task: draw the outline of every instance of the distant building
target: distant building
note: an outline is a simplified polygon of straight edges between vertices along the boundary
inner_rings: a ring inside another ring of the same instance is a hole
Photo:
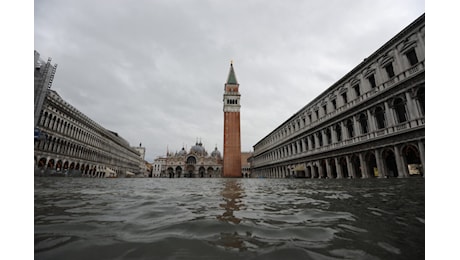
[[[146,148],[141,146],[141,144],[140,143],[138,147],[132,147],[137,151],[138,151],[140,159],[140,164],[139,166],[140,170],[140,174],[143,175],[138,177],[148,177],[150,173],[148,168],[147,167],[147,163],[145,160],[145,158]]]
[[[128,142],[115,132],[106,129],[98,124],[61,98],[57,92],[50,89],[53,74],[56,66],[52,67],[49,61],[45,64],[40,60],[37,52],[35,50],[35,64],[34,68],[35,78],[35,110],[36,117],[34,147],[34,173],[39,176],[57,175],[99,177],[122,177],[141,173],[140,165],[144,162],[140,157],[140,153],[130,146]]]
[[[241,162],[242,166],[241,169],[242,177],[246,178],[250,178],[251,176],[251,171],[250,162],[247,160],[254,154],[251,152],[241,152]]]
[[[187,152],[183,146],[179,152],[173,153],[167,152],[166,156],[159,157],[153,161],[152,177],[181,178],[213,178],[222,177],[222,159],[221,154],[216,147],[213,152],[209,155],[201,142],[196,142],[196,144]]]
[[[252,160],[252,175],[268,178],[303,177],[308,178],[377,178],[423,176],[425,168],[425,15],[423,14],[359,64],[335,83],[255,144]]]

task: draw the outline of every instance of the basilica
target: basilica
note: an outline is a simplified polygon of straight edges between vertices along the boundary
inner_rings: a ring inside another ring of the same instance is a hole
[[[180,178],[184,177],[193,178],[211,178],[222,177],[222,170],[223,160],[220,152],[216,146],[209,156],[202,143],[197,141],[187,152],[184,147],[178,152],[172,153],[168,151],[166,156],[155,159],[153,166],[153,177]]]

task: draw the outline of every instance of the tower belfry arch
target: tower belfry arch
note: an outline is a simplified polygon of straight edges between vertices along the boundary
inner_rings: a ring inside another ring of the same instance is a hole
[[[223,102],[224,122],[224,138],[223,171],[223,177],[241,177],[241,145],[240,122],[240,107],[241,109],[240,99],[239,86],[233,66],[233,61],[231,61],[229,73],[224,88]]]

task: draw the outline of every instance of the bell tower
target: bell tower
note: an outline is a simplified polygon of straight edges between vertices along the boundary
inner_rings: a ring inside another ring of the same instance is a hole
[[[233,62],[231,62],[230,69],[224,91],[223,100],[224,122],[224,130],[223,173],[223,177],[242,177],[241,168],[241,147],[240,124],[240,100],[239,85],[237,81],[233,66]]]

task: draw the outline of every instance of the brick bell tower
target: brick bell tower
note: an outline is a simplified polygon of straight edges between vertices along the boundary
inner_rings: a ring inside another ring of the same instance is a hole
[[[224,135],[223,168],[223,177],[242,177],[241,168],[241,146],[240,123],[240,100],[239,85],[237,81],[233,66],[233,62],[231,62],[230,69],[225,87],[225,91],[223,96],[224,126]]]

